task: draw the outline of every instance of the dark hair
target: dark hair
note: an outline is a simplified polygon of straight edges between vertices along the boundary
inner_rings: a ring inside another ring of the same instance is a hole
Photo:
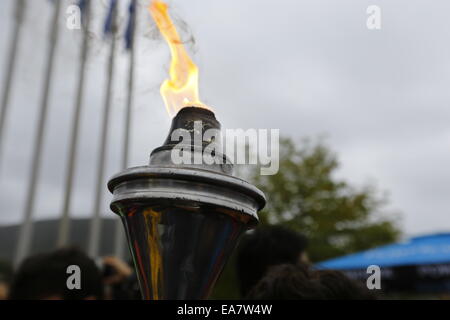
[[[94,261],[81,251],[75,248],[66,248],[49,253],[36,255],[28,258],[22,263],[13,279],[9,299],[14,300],[24,300],[45,299],[53,297],[58,297],[65,300],[73,300],[84,299],[89,297],[93,298],[102,299],[102,289],[101,274]],[[67,288],[67,280],[70,275],[66,272],[69,265],[78,265],[81,271],[81,289],[75,289],[71,290]]]
[[[308,268],[304,265],[299,265],[285,264],[276,266],[270,268],[268,272],[252,289],[249,293],[246,298],[252,300],[322,300],[326,298],[324,290],[319,281],[311,278]]]
[[[349,278],[341,272],[336,270],[315,270],[312,275],[313,279],[318,279],[321,285],[326,288],[326,298],[336,300],[370,300],[375,299],[375,295],[366,288],[364,287],[358,282]]]
[[[282,264],[296,264],[300,256],[305,250],[307,246],[307,240],[303,235],[281,226],[272,226],[268,227],[261,227],[250,233],[245,234],[240,241],[237,252],[236,266],[241,295],[245,297],[251,289],[265,274],[270,266]]]
[[[332,270],[310,270],[308,266],[304,265],[280,265],[271,268],[265,277],[259,281],[255,287],[250,292],[247,297],[248,299],[257,300],[360,300],[375,299],[375,296],[356,282],[350,279],[340,272]]]

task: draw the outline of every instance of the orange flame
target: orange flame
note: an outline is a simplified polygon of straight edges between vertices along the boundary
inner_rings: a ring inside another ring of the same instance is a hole
[[[189,106],[200,107],[210,109],[200,101],[198,91],[198,83],[199,73],[197,67],[189,56],[183,44],[174,24],[171,19],[168,13],[168,5],[162,1],[158,0],[152,0],[149,10],[159,30],[169,46],[172,58],[169,72],[170,78],[164,81],[159,89],[162,96],[169,114],[173,116],[184,107]]]

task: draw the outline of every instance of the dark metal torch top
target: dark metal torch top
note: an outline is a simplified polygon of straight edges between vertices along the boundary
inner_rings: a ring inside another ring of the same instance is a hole
[[[177,114],[173,119],[169,133],[163,145],[173,145],[178,143],[178,140],[173,140],[171,136],[174,131],[178,129],[185,130],[191,134],[192,142],[194,139],[194,135],[198,135],[202,137],[207,130],[211,129],[215,130],[220,131],[221,127],[220,123],[216,119],[214,113],[208,109],[196,107],[183,107]],[[196,131],[199,129],[195,126],[195,122],[201,123],[201,131]]]
[[[174,117],[168,137],[162,146],[157,148],[151,153],[149,165],[127,169],[111,178],[107,186],[114,196],[111,206],[112,211],[119,213],[121,207],[126,206],[127,203],[165,201],[187,202],[210,205],[230,210],[245,219],[247,227],[254,227],[258,221],[257,212],[263,208],[266,202],[264,194],[257,188],[249,183],[232,175],[232,165],[222,153],[216,152],[213,157],[226,161],[212,164],[200,163],[176,164],[173,160],[172,153],[180,141],[173,138],[173,133],[178,129],[184,130],[184,134],[193,139],[189,144],[184,144],[187,153],[194,158],[202,154],[206,145],[213,141],[203,139],[205,132],[211,128],[220,133],[220,124],[216,119],[213,112],[206,109],[195,107],[185,107]],[[192,141],[197,140],[201,137],[201,146],[194,145]]]

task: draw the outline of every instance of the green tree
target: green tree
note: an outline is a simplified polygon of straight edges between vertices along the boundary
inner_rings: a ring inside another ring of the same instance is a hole
[[[398,215],[394,214],[386,214],[383,210],[385,203],[385,199],[379,196],[375,188],[368,186],[359,190],[350,186],[347,182],[337,179],[335,175],[338,164],[336,156],[322,141],[305,140],[299,148],[291,139],[283,138],[280,142],[280,170],[276,175],[268,176],[261,176],[257,170],[252,173],[253,181],[267,196],[267,206],[260,215],[262,223],[275,224],[283,224],[306,235],[310,241],[309,252],[311,260],[315,262],[371,248],[395,241],[400,233],[397,224]]]

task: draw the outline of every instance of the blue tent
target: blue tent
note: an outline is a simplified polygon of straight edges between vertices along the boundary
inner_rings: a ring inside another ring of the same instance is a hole
[[[345,270],[358,269],[365,269],[371,265],[377,265],[381,267],[392,267],[414,265],[420,265],[441,264],[450,263],[450,233],[439,233],[429,235],[411,238],[409,241],[384,246],[362,252],[333,259],[319,263],[317,267],[321,268]]]
[[[358,253],[322,262],[316,265],[317,268],[324,269],[334,269],[341,270],[351,278],[357,280],[366,281],[368,276],[367,268],[371,265],[378,265],[381,269],[381,275],[382,287],[385,292],[433,293],[446,293],[450,292],[450,233],[440,233],[412,238],[407,241],[399,243],[384,246]]]

